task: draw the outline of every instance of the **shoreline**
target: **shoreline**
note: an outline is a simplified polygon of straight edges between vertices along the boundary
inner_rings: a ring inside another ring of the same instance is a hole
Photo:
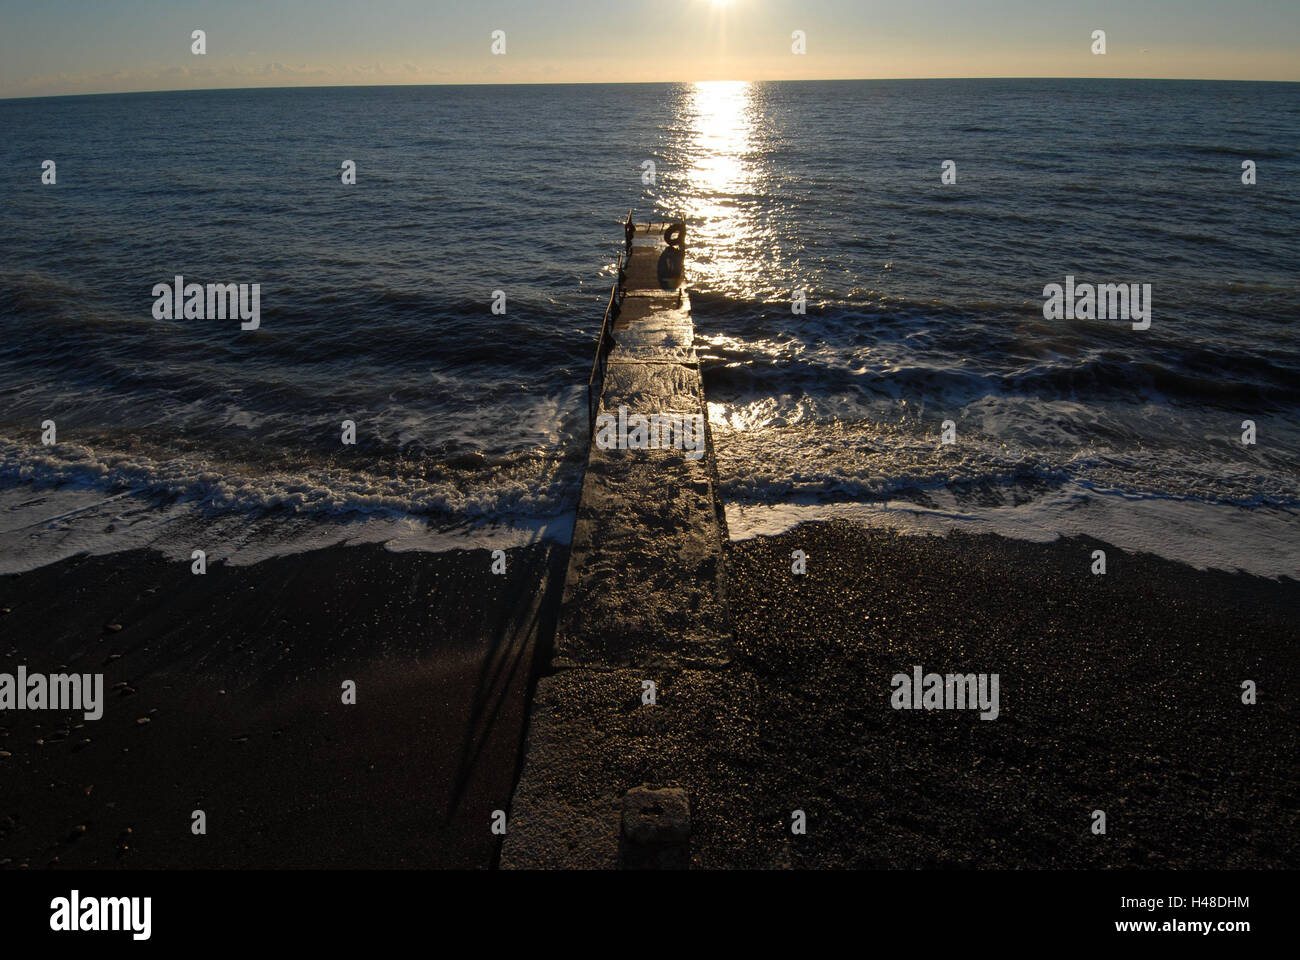
[[[871,529],[891,530],[905,536],[990,535],[1011,541],[1048,545],[1062,539],[1087,539],[1134,554],[1188,566],[1200,572],[1241,573],[1273,580],[1294,579],[1300,569],[1300,513],[1284,507],[1246,507],[1158,498],[1142,501],[1086,494],[1080,488],[1062,492],[1055,503],[1032,506],[964,503],[947,494],[931,495],[925,504],[904,499],[862,503],[785,502],[772,504],[726,504],[731,541],[783,535],[804,524],[849,522]]]
[[[25,483],[0,488],[0,510],[16,514],[25,509],[41,515],[39,521],[12,520],[0,533],[0,577],[30,572],[78,556],[108,556],[150,549],[173,561],[186,561],[195,545],[205,546],[209,563],[223,562],[238,567],[335,548],[374,545],[390,552],[432,555],[478,549],[512,549],[542,543],[566,550],[570,545],[577,510],[535,517],[521,515],[440,526],[423,517],[383,513],[310,517],[229,513],[210,517],[131,489],[113,493],[72,484],[49,487]],[[806,524],[850,522],[868,529],[887,529],[906,536],[993,535],[1009,540],[1049,544],[1061,539],[1087,538],[1133,553],[1182,564],[1203,572],[1241,573],[1281,581],[1300,571],[1300,514],[1281,506],[1247,507],[1159,498],[1134,502],[1069,490],[1054,503],[997,505],[931,493],[921,502],[904,499],[841,503],[809,497],[770,502],[723,500],[731,543],[782,535]],[[35,527],[42,532],[20,538]]]

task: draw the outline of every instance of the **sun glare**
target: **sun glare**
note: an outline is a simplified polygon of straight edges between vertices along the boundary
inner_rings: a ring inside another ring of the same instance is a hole
[[[713,287],[739,293],[748,290],[756,278],[751,248],[758,228],[752,221],[751,195],[759,188],[760,176],[757,159],[755,85],[742,81],[703,81],[692,84],[684,93],[681,106],[680,129],[685,174],[679,208],[687,216],[692,234],[692,265],[696,277],[708,276]]]
[[[692,170],[692,179],[698,187],[713,191],[722,191],[744,176],[743,155],[748,146],[752,120],[750,116],[749,86],[746,82],[715,81],[696,83],[694,91],[695,160]]]

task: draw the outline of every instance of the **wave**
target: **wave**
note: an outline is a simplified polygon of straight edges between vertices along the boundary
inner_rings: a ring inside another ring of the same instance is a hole
[[[1065,323],[1042,320],[1040,301],[1013,302],[989,300],[857,303],[830,301],[809,303],[807,315],[791,316],[788,301],[758,304],[715,294],[693,297],[698,327],[709,331],[699,342],[706,387],[730,398],[798,389],[813,394],[849,392],[963,403],[988,394],[1214,406],[1224,410],[1293,411],[1300,407],[1300,357],[1272,340],[1238,337],[1225,328],[1216,341],[1197,342],[1176,319],[1164,320],[1165,336],[1154,330],[1144,338],[1129,337],[1129,322],[1100,320]]]
[[[894,422],[794,421],[772,425],[738,424],[720,407],[711,412],[722,496],[739,503],[877,503],[901,500],[928,505],[938,493],[990,509],[1039,501],[1065,485],[1096,495],[1131,500],[1153,499],[1252,509],[1300,510],[1300,495],[1293,484],[1294,463],[1252,461],[1245,470],[1224,446],[1196,452],[1176,444],[1163,448],[1135,444],[1112,424],[1088,425],[1086,446],[1071,441],[1073,431],[1056,422],[1038,436],[1029,432],[1013,437],[986,432],[983,426],[998,425],[997,417],[956,417],[960,441],[949,447],[940,443],[938,420],[909,417]]]
[[[574,455],[532,451],[504,457],[489,457],[480,453],[458,453],[439,461],[424,456],[399,459],[368,458],[365,467],[298,455],[260,464],[216,462],[201,455],[168,455],[160,451],[103,449],[70,442],[43,447],[0,438],[0,485],[95,488],[110,493],[128,492],[166,504],[185,503],[208,513],[278,514],[327,518],[376,516],[412,517],[436,523],[457,524],[487,519],[559,516],[573,509],[580,479],[581,463]]]

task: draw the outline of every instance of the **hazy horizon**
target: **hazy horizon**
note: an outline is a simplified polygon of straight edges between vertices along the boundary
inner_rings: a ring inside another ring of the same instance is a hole
[[[953,0],[931,0],[906,6],[833,0],[802,4],[781,0],[668,0],[647,17],[644,8],[612,6],[589,0],[531,5],[489,0],[468,10],[448,3],[386,0],[361,5],[347,0],[236,0],[180,6],[155,0],[119,0],[91,9],[63,0],[28,9],[7,1],[0,5],[0,98],[257,87],[741,81],[928,79],[1123,79],[1300,81],[1300,7],[1280,0],[1227,3],[1216,0],[1159,0],[1141,6],[1103,0],[1082,11],[1067,3],[996,0],[976,6]],[[1105,31],[1106,53],[1093,53],[1095,30]],[[194,53],[193,31],[204,30],[204,53]]]
[[[373,89],[391,87],[470,87],[619,86],[644,86],[690,84],[718,84],[817,83],[985,81],[989,82],[1029,80],[1055,81],[1072,80],[1110,80],[1118,83],[1141,82],[1297,84],[1300,80],[1267,80],[1167,77],[1118,77],[1096,78],[1061,76],[918,77],[838,77],[795,79],[643,80],[536,81],[503,82],[497,81],[465,82],[284,84],[277,86],[246,86],[169,88],[0,97],[0,100],[47,99],[105,96],[142,95],[169,93],[218,93],[222,92],[345,89]]]

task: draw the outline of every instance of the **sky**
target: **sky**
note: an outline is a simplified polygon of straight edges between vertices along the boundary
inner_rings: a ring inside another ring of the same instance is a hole
[[[1300,0],[716,0],[176,0],[0,0],[0,97],[260,86],[372,84],[591,82],[937,77],[1142,77],[1300,81]],[[1105,30],[1106,55],[1092,54],[1093,30]],[[206,34],[206,54],[192,52],[193,30]],[[492,53],[493,31],[505,32],[505,54]],[[806,53],[792,52],[795,30],[804,31]]]

